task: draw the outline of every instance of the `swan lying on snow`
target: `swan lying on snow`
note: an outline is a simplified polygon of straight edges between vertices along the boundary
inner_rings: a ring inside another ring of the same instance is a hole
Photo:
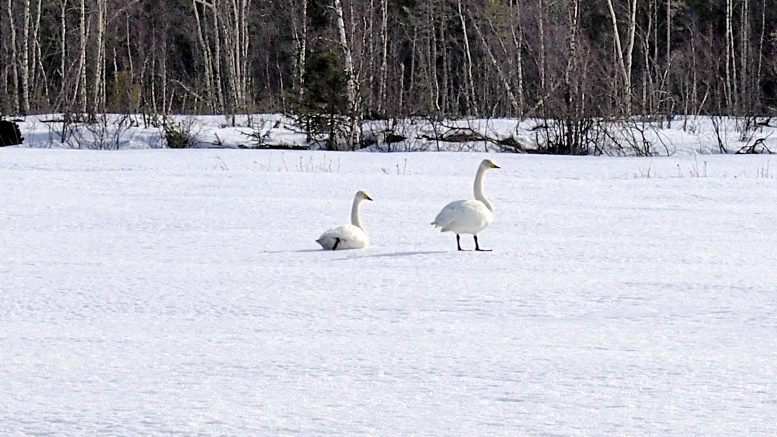
[[[357,249],[365,247],[369,242],[368,236],[361,222],[359,213],[360,203],[364,200],[374,200],[364,191],[358,191],[354,198],[351,213],[351,224],[343,225],[329,230],[323,233],[316,241],[324,250],[351,249]]]
[[[479,165],[474,184],[474,200],[462,200],[451,202],[444,207],[431,224],[441,228],[441,232],[454,232],[456,235],[458,250],[462,250],[460,243],[460,234],[473,234],[475,243],[475,251],[486,251],[479,247],[477,234],[492,222],[493,218],[494,208],[483,193],[483,179],[486,171],[493,168],[501,168],[489,159],[484,159]]]

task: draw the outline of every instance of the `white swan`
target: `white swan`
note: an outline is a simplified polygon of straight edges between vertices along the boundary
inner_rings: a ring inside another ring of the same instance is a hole
[[[365,247],[369,244],[369,238],[361,222],[359,213],[360,203],[364,200],[373,200],[366,191],[358,191],[354,198],[351,213],[351,224],[343,225],[329,230],[323,233],[316,241],[324,250],[351,249],[357,249]]]
[[[492,222],[493,218],[494,208],[483,193],[483,179],[486,171],[493,168],[501,168],[489,159],[484,159],[480,164],[474,181],[474,200],[462,200],[451,202],[443,208],[431,224],[441,228],[441,232],[454,232],[456,235],[458,250],[462,250],[460,243],[460,234],[473,234],[475,243],[475,251],[487,251],[479,247],[477,234]]]

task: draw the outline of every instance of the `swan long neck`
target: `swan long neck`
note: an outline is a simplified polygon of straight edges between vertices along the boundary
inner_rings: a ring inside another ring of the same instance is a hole
[[[483,181],[487,168],[485,167],[480,167],[477,172],[474,184],[474,195],[475,199],[480,201],[485,204],[488,209],[492,212],[494,211],[494,207],[485,196],[483,189]]]
[[[359,210],[362,199],[356,196],[353,203],[351,213],[351,221],[352,225],[356,226],[364,230],[364,228],[361,222]]]

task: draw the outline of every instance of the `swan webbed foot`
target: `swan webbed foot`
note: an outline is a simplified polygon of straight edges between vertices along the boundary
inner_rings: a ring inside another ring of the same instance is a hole
[[[492,249],[481,249],[479,246],[477,235],[474,235],[475,246],[475,250],[478,251],[492,251]]]
[[[335,243],[332,248],[333,251],[336,250],[341,240],[340,238],[336,238],[335,241]]]

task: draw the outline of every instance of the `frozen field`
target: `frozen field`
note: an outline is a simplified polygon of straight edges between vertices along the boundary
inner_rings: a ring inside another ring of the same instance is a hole
[[[692,156],[651,159],[490,155],[502,168],[486,175],[486,191],[496,208],[496,221],[479,236],[491,253],[456,252],[454,235],[438,233],[428,224],[447,201],[471,197],[473,176],[483,154],[271,152],[231,150],[147,150],[108,152],[0,149],[0,434],[136,435],[140,434],[317,435],[774,435],[777,429],[777,158],[766,156]],[[363,204],[362,217],[374,244],[366,250],[324,252],[313,242],[323,230],[346,222],[355,190],[367,189],[376,201]]]

